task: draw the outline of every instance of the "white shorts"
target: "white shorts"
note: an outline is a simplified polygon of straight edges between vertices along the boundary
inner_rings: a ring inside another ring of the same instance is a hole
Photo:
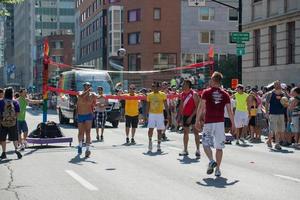
[[[151,114],[150,112],[148,120],[148,128],[157,128],[159,130],[164,130],[165,128],[164,121],[164,117],[163,113],[161,114]]]
[[[247,112],[237,111],[235,111],[234,121],[235,123],[236,128],[242,128],[248,126],[249,121],[248,114]]]
[[[217,123],[210,123],[204,124],[202,136],[202,141],[203,147],[213,147],[216,149],[221,149],[225,148],[225,141],[226,139],[224,126],[224,122],[221,122]]]

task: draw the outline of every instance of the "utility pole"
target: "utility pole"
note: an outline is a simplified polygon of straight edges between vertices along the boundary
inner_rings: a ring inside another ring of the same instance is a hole
[[[239,0],[238,7],[235,7],[225,3],[221,2],[217,0],[211,0],[211,1],[222,5],[236,10],[238,13],[238,32],[242,32],[242,0]],[[240,84],[242,81],[242,55],[238,55],[237,71],[239,82]]]

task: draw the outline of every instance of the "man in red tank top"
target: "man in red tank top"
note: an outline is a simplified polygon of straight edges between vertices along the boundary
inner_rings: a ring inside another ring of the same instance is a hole
[[[205,153],[210,161],[207,170],[207,174],[212,174],[214,171],[216,167],[215,176],[221,176],[220,166],[221,164],[223,154],[223,150],[226,137],[225,138],[224,121],[224,108],[226,107],[228,113],[231,121],[232,127],[232,131],[235,131],[234,119],[229,95],[221,87],[221,83],[223,76],[220,72],[214,72],[211,78],[210,84],[210,88],[203,91],[202,96],[201,103],[198,107],[195,129],[200,129],[202,124],[200,122],[204,120],[203,132],[202,137],[202,143]],[[216,150],[216,162],[213,158],[211,147],[214,147]]]
[[[199,103],[199,98],[198,94],[194,91],[192,89],[192,84],[190,80],[185,80],[183,86],[183,91],[181,95],[180,112],[182,116],[183,121],[184,135],[183,140],[184,146],[184,150],[178,155],[183,156],[187,156],[188,154],[188,144],[189,138],[190,126],[193,126],[193,130],[195,138],[196,147],[196,151],[195,156],[200,159],[200,152],[199,148],[200,144],[200,139],[198,131],[194,127],[196,119],[197,108]]]

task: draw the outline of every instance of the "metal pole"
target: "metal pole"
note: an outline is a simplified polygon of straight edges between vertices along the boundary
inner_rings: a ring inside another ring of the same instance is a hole
[[[238,15],[238,31],[241,32],[242,32],[242,0],[239,0]],[[239,82],[242,83],[242,55],[238,55],[238,65],[237,69]]]

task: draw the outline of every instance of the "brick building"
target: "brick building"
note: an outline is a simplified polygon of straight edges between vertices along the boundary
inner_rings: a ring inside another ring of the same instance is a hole
[[[180,28],[181,14],[180,16],[181,5],[181,1],[174,1],[170,4],[170,0],[151,1],[147,0],[79,0],[76,2],[77,14],[75,32],[80,36],[76,36],[76,59],[78,64],[95,66],[95,68],[122,71],[144,71],[173,68],[180,65]],[[133,83],[140,87],[149,87],[154,80],[160,81],[164,80],[168,80],[173,77],[175,72],[155,74],[112,75],[113,81],[128,80],[128,84]],[[125,48],[127,53],[124,58],[117,57],[117,53],[120,48]]]
[[[36,65],[34,68],[34,76],[35,84],[37,91],[41,91],[42,87],[42,83],[43,63],[43,48],[44,40],[47,39],[49,43],[50,50],[49,52],[49,56],[53,62],[62,63],[69,65],[73,65],[74,61],[75,61],[74,52],[74,35],[72,34],[67,34],[63,32],[57,32],[59,33],[54,33],[53,35],[45,37],[41,40],[37,40],[37,56],[36,54],[37,60]],[[49,77],[52,82],[54,85],[58,78],[59,73],[63,71],[58,68],[54,67],[50,67],[49,70]]]

